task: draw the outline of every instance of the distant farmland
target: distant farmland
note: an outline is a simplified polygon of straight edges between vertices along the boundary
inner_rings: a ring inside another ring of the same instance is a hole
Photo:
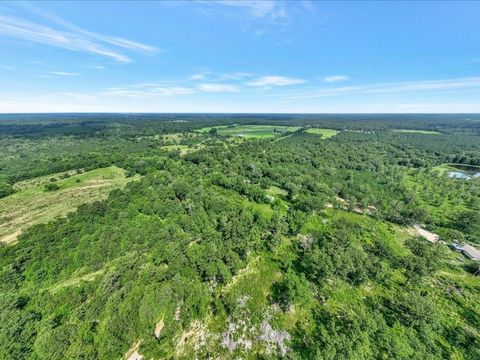
[[[434,135],[441,134],[441,133],[434,131],[425,130],[407,129],[396,129],[398,130],[393,130],[394,132],[403,133],[411,133],[426,134],[430,134]]]
[[[338,131],[337,130],[322,128],[310,128],[305,131],[305,132],[311,134],[321,135],[323,137],[321,138],[327,139],[337,135]]]
[[[217,129],[217,134],[225,136],[235,136],[251,138],[267,138],[272,137],[283,134],[293,132],[301,128],[300,127],[292,126],[283,126],[261,125],[231,125],[227,126],[207,127],[196,131],[203,133],[208,133],[213,129]]]

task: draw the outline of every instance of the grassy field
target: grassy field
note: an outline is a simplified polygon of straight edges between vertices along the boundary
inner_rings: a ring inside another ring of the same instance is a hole
[[[165,150],[171,152],[175,151],[179,151],[181,155],[185,155],[192,152],[199,150],[205,147],[204,145],[200,144],[195,144],[197,145],[190,146],[190,147],[186,145],[166,145],[161,148]]]
[[[181,140],[187,138],[193,138],[199,136],[199,134],[191,132],[192,133],[174,133],[159,135],[157,135],[158,138],[164,140],[176,141]]]
[[[24,229],[36,224],[48,222],[58,216],[64,215],[74,210],[81,204],[105,198],[112,189],[122,187],[129,181],[136,178],[126,178],[123,169],[112,167],[98,169],[80,174],[76,174],[69,172],[54,174],[20,182],[15,185],[17,192],[7,197],[0,199],[0,242],[10,243],[16,240]],[[60,189],[54,191],[44,191],[45,184],[55,183]],[[61,178],[67,174],[71,176],[67,178]]]
[[[311,134],[321,135],[323,137],[321,138],[327,139],[332,137],[336,135],[338,132],[337,130],[322,128],[310,128],[305,131],[305,132]]]
[[[434,131],[423,130],[409,129],[397,129],[392,131],[402,133],[410,133],[427,134],[441,134],[441,133]]]
[[[236,126],[222,126],[214,127],[219,135],[230,136],[237,136],[251,138],[268,138],[273,137],[278,134],[293,132],[299,129],[299,127],[291,126],[283,126],[261,125],[240,125]],[[208,133],[213,127],[206,127],[196,131],[203,133]]]
[[[459,171],[456,168],[448,164],[444,164],[437,166],[433,167],[431,171],[432,171],[433,174],[443,175],[446,172],[455,171]]]

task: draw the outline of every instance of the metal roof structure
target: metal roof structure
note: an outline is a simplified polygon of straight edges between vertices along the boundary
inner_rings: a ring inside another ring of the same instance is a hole
[[[462,247],[462,251],[464,255],[473,260],[480,261],[480,251],[479,251],[471,245],[466,244]]]

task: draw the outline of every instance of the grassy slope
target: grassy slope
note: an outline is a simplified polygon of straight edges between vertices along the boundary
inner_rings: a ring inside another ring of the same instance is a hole
[[[175,320],[176,304],[169,308],[159,310],[159,319],[165,319],[165,324],[163,343],[169,343],[169,347],[164,349],[166,353],[177,358],[205,358],[212,354],[222,358],[230,358],[241,357],[247,359],[257,358],[255,352],[268,356],[270,350],[277,354],[277,344],[267,342],[261,339],[263,323],[268,322],[274,330],[285,331],[292,335],[299,324],[313,322],[313,308],[317,302],[315,289],[302,280],[303,296],[285,313],[270,303],[271,285],[284,277],[279,260],[295,256],[292,246],[298,239],[294,237],[284,237],[281,243],[270,252],[260,251],[249,253],[246,267],[238,272],[226,285],[210,289],[232,306],[230,317],[221,308],[215,313],[211,313],[206,317],[182,326]],[[323,212],[311,215],[299,233],[306,234],[323,227],[327,227],[335,219],[360,225],[366,232],[363,239],[358,239],[362,244],[370,242],[372,236],[384,238],[398,256],[406,255],[410,252],[403,244],[405,239],[410,237],[405,228],[387,222],[376,220],[372,217],[342,210],[327,209]],[[337,279],[332,279],[326,282],[322,291],[325,301],[323,305],[325,309],[340,316],[366,308],[364,303],[366,298],[384,297],[389,298],[394,296],[397,286],[402,287],[405,280],[400,270],[395,270],[391,277],[396,281],[390,285],[394,288],[377,283],[368,282],[361,286],[356,287]],[[431,282],[438,292],[440,300],[451,286],[467,289],[464,295],[470,297],[478,290],[478,283],[475,278],[463,271],[455,260],[456,254],[452,252],[452,267],[446,268],[431,276]],[[72,291],[72,287],[87,283],[93,286],[98,286],[107,273],[104,268],[93,272],[81,272],[47,288],[50,293],[56,294],[63,291]],[[124,181],[122,169],[108,168],[96,170],[58,182],[64,187],[61,191],[75,184],[75,177],[83,177],[81,184],[85,184],[88,180],[99,181],[103,175],[110,173],[114,177],[118,175]],[[441,322],[455,323],[461,326],[468,326],[452,302],[445,300],[442,304]],[[237,347],[231,353],[222,343],[229,326],[234,326],[232,337],[237,343]],[[404,349],[406,354],[411,355],[406,334],[402,328],[392,328],[392,332],[398,331],[397,343]],[[251,206],[264,213],[268,219],[273,212],[269,205],[256,203],[245,200],[245,206]],[[266,192],[271,195],[281,197],[285,195],[285,191],[276,187],[271,187]],[[140,353],[147,358],[150,353],[143,345],[149,339],[141,338]],[[38,187],[49,180],[49,176],[30,181]],[[25,191],[32,188],[32,184],[26,182],[19,184]],[[471,329],[473,335],[478,335],[478,330]],[[251,344],[249,349],[245,348],[246,343]]]
[[[298,324],[313,322],[313,309],[315,302],[315,289],[304,282],[302,298],[292,305],[289,311],[284,312],[270,304],[271,287],[273,283],[282,279],[284,275],[276,259],[295,257],[291,246],[299,239],[294,237],[284,239],[271,253],[263,252],[251,253],[246,266],[225,286],[216,290],[232,305],[232,314],[227,318],[223,312],[211,314],[206,318],[193,324],[176,337],[176,355],[180,358],[203,357],[213,353],[223,358],[236,358],[255,359],[257,353],[268,354],[269,349],[276,353],[278,349],[276,344],[268,344],[259,339],[261,324],[267,319],[273,328],[293,334]],[[338,279],[330,279],[324,284],[323,291],[325,296],[324,309],[342,316],[346,313],[354,313],[360,309],[365,309],[365,298],[393,298],[397,291],[404,291],[405,279],[401,270],[397,269],[390,274],[393,281],[388,286],[370,281],[360,286],[354,286]],[[361,226],[366,232],[366,239],[357,239],[363,247],[370,242],[370,236],[384,238],[390,249],[398,256],[407,256],[411,252],[404,246],[404,241],[411,236],[406,228],[387,222],[376,220],[366,215],[362,215],[342,210],[327,209],[320,214],[312,215],[301,230],[302,235],[323,227],[328,227],[330,222],[336,219]],[[443,255],[451,259],[450,265],[441,269],[438,273],[430,275],[428,281],[441,300],[447,290],[454,286],[470,290],[463,295],[469,297],[477,291],[479,285],[475,278],[461,269],[461,262],[455,259],[458,254],[448,251],[445,246]],[[462,326],[468,326],[453,302],[444,300],[441,305],[443,310],[439,315],[441,323]],[[407,336],[408,330],[397,325],[391,329],[392,335],[398,332],[396,340],[400,348],[404,349],[406,355],[413,356]],[[221,343],[229,326],[233,326],[233,336],[238,346],[231,353]],[[472,333],[478,335],[478,330],[471,328]],[[244,342],[249,342],[251,347],[244,347]],[[205,340],[199,342],[199,337]]]
[[[305,132],[311,134],[321,135],[323,137],[321,138],[327,139],[332,137],[336,135],[338,132],[337,130],[322,128],[310,128],[305,131]]]
[[[15,185],[17,192],[5,198],[0,199],[0,242],[10,242],[15,241],[23,229],[32,225],[47,222],[60,215],[64,215],[75,209],[81,204],[105,198],[110,191],[123,186],[130,180],[125,178],[124,170],[117,167],[111,167],[98,169],[75,175],[65,179],[59,178],[63,173],[44,176],[29,180],[20,182]],[[51,178],[59,179],[54,182],[61,188],[56,191],[44,191],[44,185],[50,183]]]

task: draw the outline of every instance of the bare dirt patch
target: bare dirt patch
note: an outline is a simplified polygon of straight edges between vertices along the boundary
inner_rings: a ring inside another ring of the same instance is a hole
[[[164,325],[164,321],[162,318],[156,325],[154,332],[154,336],[158,339],[160,337],[162,329],[163,329]]]
[[[192,350],[195,354],[203,347],[206,345],[209,333],[206,326],[204,322],[199,321],[195,321],[190,324],[189,328],[184,331],[177,342],[176,347],[176,354],[177,358],[188,353]]]
[[[16,231],[10,234],[0,237],[0,243],[4,243],[9,244],[15,241],[21,233],[23,231],[19,229],[19,230]]]
[[[141,340],[140,340],[133,344],[133,345],[127,352],[124,356],[123,359],[126,360],[141,360],[143,359],[143,355],[141,355],[138,351],[141,344]]]
[[[439,241],[439,235],[433,233],[420,227],[419,225],[415,225],[413,228],[409,229],[410,233],[412,233],[412,235],[418,235],[433,243],[435,243]]]

